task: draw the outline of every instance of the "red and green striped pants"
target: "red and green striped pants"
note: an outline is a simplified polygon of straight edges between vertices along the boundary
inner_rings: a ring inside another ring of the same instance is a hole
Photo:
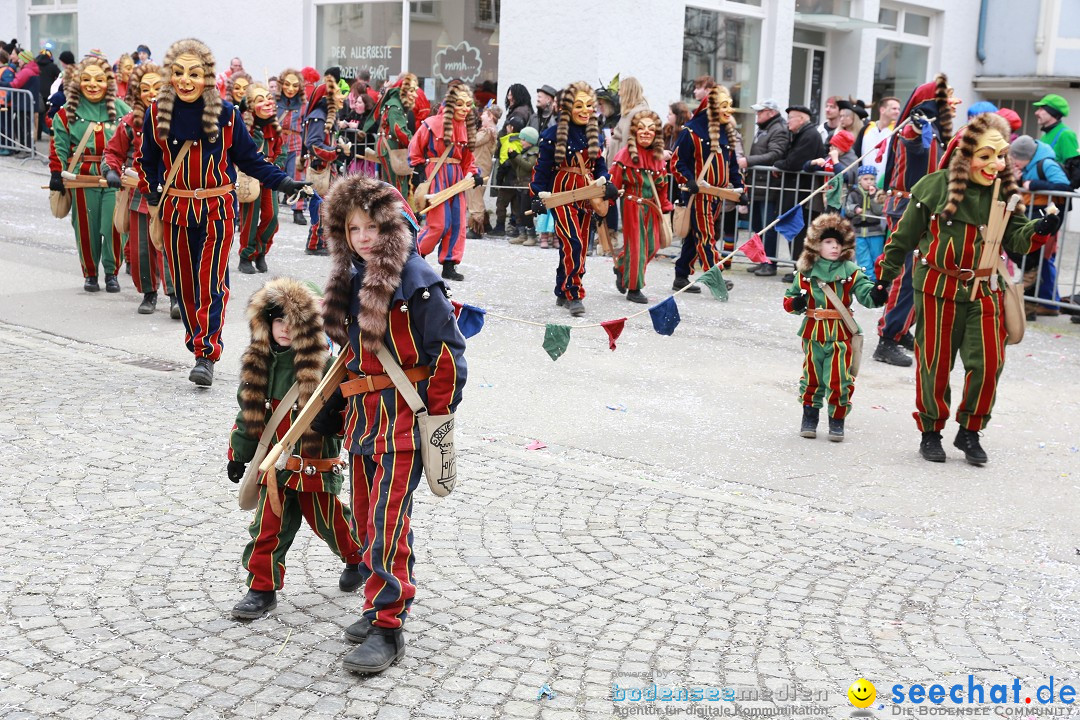
[[[802,339],[804,354],[803,373],[800,382],[800,397],[802,405],[820,408],[826,404],[830,406],[829,416],[838,419],[844,419],[851,409],[851,398],[854,392],[854,377],[850,374],[851,350],[849,343],[845,340],[821,342],[806,338]]]
[[[149,214],[130,210],[128,241],[128,257],[133,267],[132,277],[136,290],[141,293],[156,292],[160,282],[169,296],[174,294],[172,279],[167,260],[162,252],[155,247],[149,236]]]
[[[262,188],[257,199],[249,203],[240,203],[240,258],[252,261],[267,254],[279,227],[278,216],[279,203],[275,191],[268,188]]]
[[[116,194],[116,190],[111,188],[75,188],[70,190],[72,197],[71,221],[75,234],[83,277],[97,277],[99,263],[105,274],[116,275],[123,256],[123,238],[115,228],[112,220]]]
[[[957,423],[971,431],[981,431],[988,423],[995,400],[997,383],[1004,364],[1006,334],[1000,293],[993,293],[969,302],[954,301],[916,291],[914,295],[916,319],[915,344],[916,379],[916,411],[913,415],[921,432],[942,431],[949,417],[951,401],[950,374],[958,353],[965,371],[963,395],[956,413]]]

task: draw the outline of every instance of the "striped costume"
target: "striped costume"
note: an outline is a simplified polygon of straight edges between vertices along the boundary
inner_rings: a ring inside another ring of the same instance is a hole
[[[378,121],[377,131],[376,152],[379,159],[380,177],[393,186],[406,198],[409,193],[409,176],[395,174],[390,162],[390,152],[394,150],[408,149],[414,131],[410,126],[409,111],[403,106],[400,95],[401,91],[399,87],[391,87],[385,90],[381,99],[372,114]]]
[[[460,263],[465,245],[467,225],[468,195],[462,192],[439,206],[426,215],[425,224],[418,237],[418,245],[421,255],[426,256],[439,246],[438,259],[440,263],[449,262]],[[453,147],[436,175],[427,175],[429,195],[440,191],[478,172],[472,152],[468,145],[468,133],[464,121],[453,121]],[[445,149],[443,113],[430,115],[420,126],[410,142],[410,165],[417,166],[426,163],[426,172],[431,173]]]
[[[288,177],[301,182],[304,178],[304,171],[302,159],[302,153],[303,141],[302,130],[304,111],[304,100],[302,91],[298,91],[296,95],[291,99],[283,95],[279,99],[277,105],[278,120],[284,140],[281,152],[284,157],[284,163],[283,168]],[[302,212],[306,206],[306,198],[301,194],[293,209]]]
[[[629,290],[639,290],[645,286],[645,269],[659,248],[662,218],[655,204],[659,204],[661,212],[670,212],[672,208],[668,190],[668,176],[661,161],[656,160],[651,153],[642,150],[637,163],[632,160],[628,146],[624,147],[615,156],[611,170],[611,178],[614,185],[624,192],[621,203],[624,243],[615,260],[615,271],[622,279],[623,286]]]
[[[326,84],[317,86],[310,99],[303,123],[303,135],[309,168],[320,171],[329,167],[330,183],[335,182],[337,175],[337,169],[335,165],[338,155],[334,142],[336,118],[336,108],[327,96]],[[311,218],[306,249],[312,252],[326,247],[322,231],[320,207],[323,199],[316,193],[310,200],[309,207]]]
[[[254,202],[240,203],[240,258],[253,261],[260,257],[265,258],[272,244],[279,227],[278,220],[279,203],[277,193],[268,187],[260,186],[259,196]],[[282,137],[275,128],[272,120],[264,120],[255,116],[250,130],[252,139],[266,159],[280,168],[284,168],[284,158],[282,154]]]
[[[159,126],[159,100],[152,104],[145,117],[141,153],[134,164],[139,175],[139,191],[144,194],[162,185],[185,141],[194,142],[168,193],[162,198],[165,247],[184,326],[186,346],[195,356],[217,362],[222,350],[221,334],[229,293],[228,261],[231,249],[235,196],[232,190],[237,166],[266,187],[275,188],[287,178],[283,171],[265,160],[250,136],[236,107],[224,100],[217,124],[217,136],[211,141],[206,137],[202,123],[203,97],[189,104],[175,97],[168,135],[162,138]]]

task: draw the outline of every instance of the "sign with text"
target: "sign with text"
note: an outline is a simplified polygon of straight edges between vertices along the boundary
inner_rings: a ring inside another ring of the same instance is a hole
[[[441,82],[448,83],[452,80],[459,79],[470,85],[479,77],[483,64],[479,49],[464,41],[454,46],[449,46],[441,49],[435,56],[433,71],[434,76]]]

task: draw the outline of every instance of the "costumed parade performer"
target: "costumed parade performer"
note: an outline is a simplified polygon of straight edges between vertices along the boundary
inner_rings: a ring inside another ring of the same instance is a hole
[[[323,178],[315,182],[316,192],[309,201],[311,221],[305,253],[312,255],[329,255],[328,249],[322,233],[320,209],[323,196],[338,177],[337,161],[341,152],[335,143],[337,114],[343,105],[344,99],[337,85],[332,82],[324,82],[315,88],[308,102],[303,125],[303,135],[309,179]]]
[[[260,185],[257,200],[240,203],[240,234],[239,271],[246,274],[267,272],[266,256],[270,249],[279,227],[277,193],[268,187]],[[274,98],[265,84],[259,82],[249,84],[245,101],[246,110],[243,114],[244,121],[258,149],[268,161],[284,169],[285,159],[282,154],[283,138],[277,118]]]
[[[302,180],[303,170],[303,135],[302,131],[305,106],[303,88],[303,81],[300,71],[290,68],[281,71],[281,92],[277,107],[279,126],[284,137],[285,171],[290,178],[298,181]],[[296,225],[307,225],[304,213],[306,206],[306,199],[302,194],[293,206],[293,220]]]
[[[234,188],[236,166],[262,184],[292,196],[307,185],[292,180],[260,154],[234,104],[222,99],[213,83],[215,60],[209,48],[197,39],[184,39],[171,45],[163,65],[165,86],[146,114],[141,152],[136,158],[140,192],[145,195],[152,213],[161,213],[162,236],[185,329],[185,344],[197,359],[188,379],[202,387],[212,386],[214,366],[223,348],[221,336],[229,293],[228,262],[232,244],[235,197]]]
[[[409,190],[410,174],[396,172],[391,164],[391,152],[403,150],[407,152],[417,121],[410,117],[418,98],[418,79],[411,73],[405,73],[391,87],[384,89],[383,94],[372,113],[370,125],[365,125],[364,131],[377,133],[376,152],[380,166],[380,177],[394,186],[403,197],[407,197]]]

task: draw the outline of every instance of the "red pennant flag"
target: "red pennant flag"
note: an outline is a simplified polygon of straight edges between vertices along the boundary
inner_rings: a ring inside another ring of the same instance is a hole
[[[461,313],[464,306],[463,304],[456,301],[450,300],[453,307],[455,318],[460,318]]]
[[[878,151],[876,155],[876,163],[880,163],[883,161],[885,152],[889,141],[889,137],[886,137],[879,142],[876,147]]]
[[[760,263],[769,262],[767,254],[765,252],[760,234],[754,233],[747,242],[744,243],[739,249],[751,262]]]
[[[607,334],[609,339],[609,347],[613,352],[616,348],[616,341],[620,336],[625,326],[626,318],[621,318],[616,320],[611,320],[601,323],[601,325]]]

